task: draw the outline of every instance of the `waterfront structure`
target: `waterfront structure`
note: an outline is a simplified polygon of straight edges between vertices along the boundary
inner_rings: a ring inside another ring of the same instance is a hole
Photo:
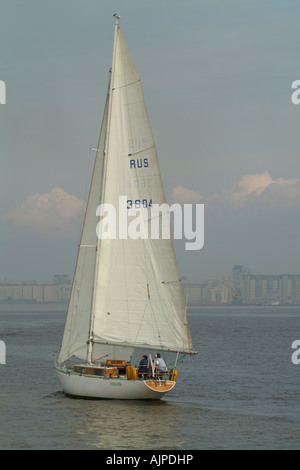
[[[183,285],[185,301],[188,306],[194,306],[216,304],[222,305],[225,304],[230,304],[232,301],[232,295],[231,290],[220,281],[210,277],[207,281],[197,283],[185,281]]]
[[[0,283],[0,303],[7,303],[17,302],[22,303],[67,303],[70,297],[71,285],[69,284],[39,284],[35,281],[26,282],[16,281],[10,281],[12,282]]]
[[[215,304],[223,305],[236,303],[235,298],[237,291],[240,296],[240,305],[246,304],[269,305],[300,305],[300,274],[286,274],[274,275],[254,274],[246,267],[235,265],[232,271],[232,276],[230,280],[223,276],[223,281],[211,278],[204,282],[197,282],[199,283],[184,281],[183,286],[187,305],[192,306]]]
[[[249,303],[271,305],[281,304],[286,305],[296,305],[300,304],[300,274],[286,274],[274,275],[252,274],[249,269],[235,264],[232,271],[232,278],[233,284],[236,289],[239,289],[244,303]]]
[[[205,281],[201,282],[191,282],[186,280],[182,283],[184,291],[185,301],[188,306],[210,305],[224,305],[234,303],[234,294],[233,289],[238,289],[242,299],[241,304],[276,305],[300,305],[300,274],[287,274],[273,275],[253,274],[246,268],[235,264],[230,282],[226,284],[224,280],[219,280],[211,277]],[[55,275],[51,284],[40,284],[35,281],[18,281],[0,282],[0,303],[20,302],[27,303],[33,302],[40,303],[68,303],[71,290],[70,277],[66,275]]]

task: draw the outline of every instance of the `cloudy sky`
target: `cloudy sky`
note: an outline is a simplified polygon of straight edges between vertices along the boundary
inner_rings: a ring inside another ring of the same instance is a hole
[[[162,1],[112,0],[0,0],[0,79],[6,83],[6,104],[0,104],[1,197],[0,201],[1,249],[0,280],[15,279],[50,281],[54,274],[73,274],[84,204],[94,155],[88,150],[97,143],[111,61],[114,23],[112,15],[116,12],[121,16],[121,26],[141,78],[157,148],[168,202],[205,203],[205,240],[203,250],[191,252],[185,251],[183,242],[175,242],[181,274],[197,281],[212,276],[229,275],[234,264],[246,265],[255,273],[300,273],[300,106],[292,103],[292,82],[300,79],[299,45],[300,41],[300,5],[298,0],[166,0]]]

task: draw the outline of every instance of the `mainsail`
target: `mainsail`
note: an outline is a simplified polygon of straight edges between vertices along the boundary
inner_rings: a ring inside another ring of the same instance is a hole
[[[59,358],[60,363],[74,355],[90,361],[95,360],[103,354],[107,354],[127,351],[129,357],[135,347],[193,353],[192,343],[189,334],[183,295],[172,239],[154,238],[148,232],[148,236],[132,239],[128,234],[128,226],[133,217],[128,217],[126,226],[121,235],[117,229],[116,238],[106,236],[96,237],[96,227],[100,219],[96,214],[98,204],[110,204],[119,213],[120,195],[126,202],[126,210],[136,209],[138,214],[140,208],[149,215],[141,224],[141,232],[149,226],[152,206],[166,204],[155,145],[147,113],[140,79],[118,24],[115,30],[114,51],[109,90],[100,135],[84,225],[80,244],[63,340]]]

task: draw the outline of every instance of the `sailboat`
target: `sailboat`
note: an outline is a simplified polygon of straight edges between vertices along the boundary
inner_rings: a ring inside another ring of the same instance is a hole
[[[67,395],[84,398],[103,399],[160,399],[175,387],[177,376],[177,360],[180,354],[195,354],[190,336],[182,288],[175,256],[172,237],[144,237],[142,228],[139,236],[128,237],[130,217],[125,216],[117,223],[119,230],[109,232],[99,207],[120,207],[120,200],[125,200],[125,212],[142,209],[147,215],[140,224],[145,226],[150,223],[152,204],[166,204],[155,145],[145,104],[140,78],[135,67],[119,24],[119,16],[115,14],[113,57],[106,100],[93,172],[79,248],[61,348],[55,366],[61,386]],[[176,358],[172,367],[167,366],[163,372],[155,365],[153,350],[163,355],[173,351]],[[139,374],[136,366],[131,362],[135,350],[141,350],[148,353],[148,366],[145,374]]]

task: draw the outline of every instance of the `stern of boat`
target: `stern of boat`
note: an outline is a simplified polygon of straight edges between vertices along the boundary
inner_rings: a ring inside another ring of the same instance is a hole
[[[155,392],[164,394],[168,392],[173,389],[176,383],[175,381],[165,380],[145,380],[144,383],[146,387]]]

